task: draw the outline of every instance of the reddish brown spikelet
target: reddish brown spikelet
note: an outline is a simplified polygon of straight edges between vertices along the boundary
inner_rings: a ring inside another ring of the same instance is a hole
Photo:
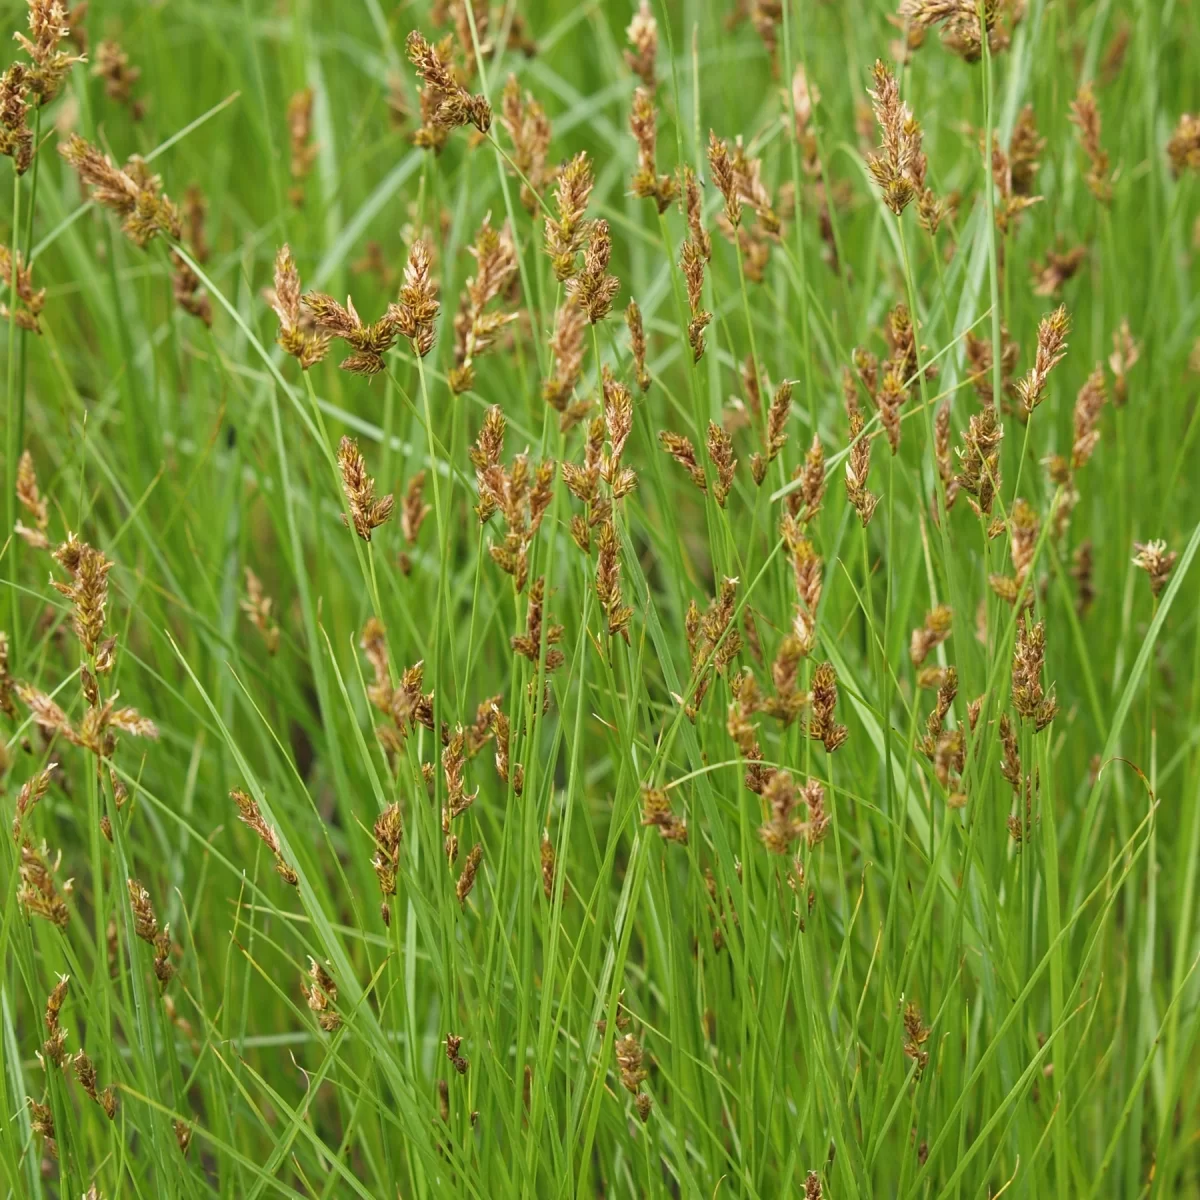
[[[469,852],[462,871],[456,885],[456,895],[461,907],[464,906],[474,886],[477,874],[482,858],[482,848],[480,844],[476,843]]]
[[[705,263],[711,259],[711,239],[703,225],[703,200],[699,183],[695,171],[685,164],[680,169],[680,186],[681,198],[689,230],[690,239],[695,243]]]
[[[544,832],[540,847],[540,860],[543,890],[547,900],[553,900],[555,877],[555,849],[548,835]]]
[[[643,1064],[643,1052],[635,1034],[630,1033],[616,1039],[614,1048],[622,1086],[632,1094],[636,1095],[640,1090],[641,1085],[648,1076]]]
[[[175,301],[182,310],[202,321],[207,326],[211,328],[212,322],[212,308],[200,278],[179,252],[172,250],[170,257],[173,266],[172,279],[172,290]]]
[[[1147,543],[1135,543],[1136,554],[1132,561],[1136,567],[1146,572],[1149,577],[1152,594],[1156,599],[1166,586],[1178,557],[1178,552],[1167,550],[1167,543],[1162,540],[1155,540]]]
[[[45,796],[49,788],[52,775],[58,764],[51,762],[43,770],[26,781],[18,794],[12,825],[13,843],[20,843],[23,823],[27,815]]]
[[[68,879],[59,887],[54,880],[61,860],[61,854],[57,855],[52,866],[46,862],[48,851],[44,842],[37,850],[26,841],[21,844],[18,874],[17,902],[28,915],[37,916],[61,928],[65,928],[69,920],[69,911],[66,901],[72,890],[73,880]]]
[[[286,882],[295,887],[299,887],[299,878],[296,872],[284,859],[277,833],[266,821],[256,800],[248,794],[238,789],[229,792],[238,810],[239,819],[251,829],[263,842],[276,858],[275,870]]]
[[[349,520],[343,513],[343,521],[347,524],[352,524],[359,537],[368,542],[372,539],[372,531],[385,523],[390,518],[393,508],[393,496],[389,494],[376,500],[374,479],[367,474],[365,462],[355,440],[344,436],[339,444],[337,459],[350,511]]]
[[[630,128],[638,148],[638,164],[632,180],[632,191],[637,197],[653,199],[660,215],[670,206],[677,194],[677,183],[670,174],[657,175],[656,158],[656,113],[651,90],[639,86],[634,93],[630,117]]]
[[[1108,360],[1108,364],[1115,377],[1113,402],[1116,407],[1121,407],[1126,403],[1128,396],[1127,374],[1140,358],[1140,346],[1134,339],[1127,319],[1123,318],[1121,324],[1112,334],[1113,351]]]
[[[143,161],[135,156],[121,169],[116,168],[107,157],[76,133],[60,145],[59,151],[85,184],[92,188],[92,200],[99,205],[111,209],[123,218],[122,230],[138,247],[143,247],[159,233],[178,239],[182,236],[182,226],[177,208],[161,190],[161,178],[151,174]]]
[[[100,1091],[98,1084],[98,1077],[94,1061],[81,1049],[70,1060],[77,1079],[86,1095],[103,1109],[109,1120],[114,1120],[117,1106],[117,1096],[111,1085]]]
[[[658,828],[662,839],[685,845],[688,839],[686,819],[676,815],[671,808],[669,795],[665,789],[646,786],[642,787],[642,814],[641,825]]]
[[[1017,394],[1025,413],[1031,413],[1044,399],[1049,374],[1065,357],[1067,346],[1065,339],[1070,327],[1070,320],[1063,305],[1041,319],[1039,325],[1035,363],[1028,373],[1017,385]]]
[[[1033,294],[1046,297],[1058,295],[1066,282],[1073,278],[1087,257],[1087,249],[1083,246],[1077,246],[1063,253],[1048,251],[1045,265],[1036,260],[1030,264],[1034,277]]]
[[[554,370],[552,375],[543,382],[542,395],[546,402],[562,415],[565,423],[574,391],[582,373],[584,334],[587,322],[585,313],[571,296],[567,296],[557,310],[554,331],[549,343],[554,357]]]
[[[788,512],[802,524],[810,524],[820,512],[826,485],[824,459],[819,434],[814,433],[812,442],[806,454],[804,463],[796,468],[792,478],[799,486],[787,496]]]
[[[814,1171],[808,1171],[805,1182],[805,1200],[822,1200],[823,1194],[821,1181],[819,1175]]]
[[[38,318],[44,306],[46,288],[35,289],[32,281],[33,263],[26,263],[20,251],[13,252],[9,247],[0,244],[0,276],[8,299],[16,298],[16,307],[10,310],[8,303],[0,302],[0,318],[6,321],[11,317],[19,327],[39,335],[42,331]]]
[[[1200,115],[1184,113],[1180,117],[1173,133],[1167,144],[1167,153],[1173,174],[1178,178],[1186,171],[1200,172]]]
[[[342,1019],[335,1009],[338,992],[336,982],[321,963],[310,956],[310,967],[308,972],[301,977],[301,990],[308,1006],[316,1015],[320,1028],[326,1032],[335,1032],[342,1026]]]
[[[410,248],[398,304],[390,304],[383,320],[399,334],[409,340],[418,356],[425,357],[434,346],[435,326],[440,310],[436,283],[432,276],[432,253],[427,240],[416,238]],[[489,228],[489,234],[484,247],[488,276],[481,275],[471,282],[476,286],[476,296],[480,297],[497,282],[491,273],[500,277],[499,287],[511,275],[509,255],[512,249],[511,240],[505,242]],[[486,336],[482,328],[476,333],[481,342]],[[481,310],[486,298],[478,305]],[[477,281],[483,278],[482,287]],[[496,293],[492,290],[487,298]]]
[[[671,431],[664,430],[659,433],[659,441],[665,451],[669,455],[686,470],[695,486],[703,492],[707,490],[707,481],[703,470],[696,457],[695,450],[689,438]]]
[[[30,37],[16,31],[14,37],[33,63],[27,71],[27,82],[30,94],[38,105],[44,105],[56,98],[62,88],[71,66],[85,60],[80,56],[71,56],[60,47],[71,31],[64,5],[60,0],[28,0],[28,20]]]
[[[947,640],[951,634],[953,613],[949,606],[938,605],[927,613],[922,627],[913,631],[910,641],[910,658],[914,666],[920,666],[932,650]]]
[[[310,292],[301,297],[303,304],[316,326],[326,334],[346,341],[353,352],[341,362],[340,368],[350,373],[370,377],[382,372],[386,366],[382,355],[392,348],[403,330],[395,312],[396,306],[390,306],[384,317],[369,324],[363,322],[349,297],[345,306],[324,293]]]
[[[532,214],[537,212],[541,196],[550,177],[547,162],[551,133],[551,125],[542,105],[527,92],[522,94],[517,78],[510,73],[503,92],[500,119],[513,144],[513,163],[522,176],[521,203]]]
[[[693,354],[693,361],[698,362],[705,350],[704,332],[712,318],[712,314],[704,309],[702,303],[705,257],[701,246],[690,236],[682,243],[680,265],[686,288],[690,311],[690,319],[688,327],[688,338]]]
[[[762,798],[768,810],[768,820],[759,828],[759,836],[768,852],[785,856],[791,852],[792,841],[801,834],[801,824],[795,815],[797,796],[793,779],[789,771],[778,770],[772,772],[762,791]]]
[[[848,499],[858,514],[864,529],[869,522],[880,499],[866,488],[870,467],[870,437],[864,433],[862,415],[854,410],[850,418],[851,445],[845,468],[845,482]]]
[[[847,727],[835,721],[835,712],[838,696],[836,671],[830,662],[823,662],[814,672],[810,687],[810,697],[811,713],[808,730],[810,738],[822,741],[827,752],[832,753],[847,740]]]
[[[707,439],[707,450],[716,472],[717,478],[713,487],[713,496],[719,506],[724,509],[729,494],[732,489],[737,460],[733,455],[732,437],[721,427],[710,420]]]
[[[403,828],[399,804],[393,802],[378,817],[374,826],[375,851],[372,858],[372,866],[377,876],[383,900],[381,904],[381,914],[385,923],[390,925],[390,908],[386,898],[396,894],[396,889],[399,857]]]
[[[583,270],[568,281],[568,294],[572,296],[591,324],[597,324],[608,316],[620,287],[619,279],[608,273],[612,245],[608,222],[602,218],[591,223],[589,243],[585,252]]]
[[[596,580],[597,595],[606,618],[608,636],[619,634],[628,641],[629,637],[628,626],[632,616],[632,608],[624,604],[620,578],[620,565],[619,542],[614,524],[611,518],[601,522],[598,535],[598,556]]]
[[[707,153],[712,181],[725,200],[725,216],[730,225],[736,230],[741,224],[741,199],[739,194],[727,143],[710,130],[710,134]]]
[[[294,183],[288,197],[296,208],[304,204],[304,192],[303,183],[310,173],[320,147],[312,141],[312,121],[314,101],[314,92],[310,86],[293,93],[288,100],[286,113],[290,150],[290,173]]]
[[[423,81],[422,98],[422,110],[428,113],[428,124],[434,128],[447,130],[471,124],[485,135],[491,127],[492,111],[483,95],[472,96],[460,83],[439,49],[434,47],[419,31],[412,30],[406,40],[406,50],[410,61]],[[423,142],[418,136],[417,145],[432,145],[427,141]]]
[[[1112,181],[1109,166],[1109,156],[1101,143],[1101,118],[1091,83],[1085,83],[1080,88],[1070,107],[1070,121],[1077,127],[1080,144],[1089,162],[1089,169],[1085,180],[1097,200],[1107,205],[1112,199]]]
[[[475,243],[469,249],[477,264],[476,274],[468,280],[454,321],[455,337],[455,365],[449,374],[450,390],[457,396],[475,385],[474,360],[492,346],[505,325],[516,319],[517,314],[487,310],[487,305],[509,285],[517,270],[516,253],[508,224],[498,231],[493,228],[489,213],[480,226]]]
[[[280,327],[276,342],[284,351],[299,362],[302,369],[307,370],[324,358],[328,351],[330,334],[316,331],[308,314],[301,311],[301,288],[299,275],[289,245],[284,244],[277,253],[274,270],[274,288],[271,297],[271,305],[279,319]]]
[[[97,672],[103,674],[112,669],[112,645],[102,641],[107,612],[108,576],[113,564],[99,551],[69,534],[67,540],[54,553],[55,560],[72,575],[72,583],[66,584],[52,581],[55,588],[73,602],[72,624],[75,634],[87,654],[95,659]]]
[[[50,546],[46,533],[49,523],[48,503],[40,492],[33,458],[29,451],[24,450],[18,462],[15,489],[17,499],[33,518],[33,529],[28,529],[18,522],[16,530],[35,549],[46,549]]]
[[[999,459],[999,446],[1005,432],[994,406],[987,406],[979,413],[972,416],[963,437],[964,445],[957,451],[960,462],[959,471],[955,478],[956,485],[972,497],[971,504],[982,515],[990,514],[1000,480]]]
[[[1019,716],[1033,722],[1036,731],[1040,731],[1052,721],[1058,710],[1053,685],[1047,694],[1042,687],[1041,678],[1045,657],[1045,638],[1044,623],[1039,621],[1031,627],[1023,611],[1019,616],[1012,668],[1012,696],[1013,706]]]
[[[1074,438],[1071,460],[1072,469],[1077,470],[1085,466],[1090,459],[1100,438],[1097,426],[1103,407],[1107,400],[1107,389],[1103,369],[1098,363],[1077,395],[1074,411]]]
[[[903,1013],[904,1041],[904,1052],[916,1065],[916,1073],[919,1078],[928,1063],[929,1053],[923,1048],[932,1031],[924,1025],[920,1010],[914,1002],[908,1002],[905,1007]]]
[[[635,300],[631,299],[626,309],[626,323],[630,333],[630,346],[634,364],[636,381],[640,391],[644,393],[649,389],[651,379],[646,366],[647,346],[641,311]]]
[[[42,1047],[41,1057],[44,1066],[47,1062],[61,1068],[66,1058],[64,1047],[66,1031],[60,1024],[59,1018],[69,985],[69,977],[64,975],[52,990],[47,998],[44,1015],[48,1036]]]

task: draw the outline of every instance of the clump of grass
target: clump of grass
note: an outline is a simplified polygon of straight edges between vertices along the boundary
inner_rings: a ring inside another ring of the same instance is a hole
[[[302,5],[265,23],[224,0],[204,8],[28,0],[0,80],[0,149],[13,166],[0,233],[5,531],[0,538],[0,886],[2,1187],[16,1196],[221,1195],[711,1195],[723,1182],[748,1196],[1192,1195],[1200,991],[1194,959],[1200,661],[1195,620],[1196,98],[1181,48],[1195,41],[1187,4],[1121,17],[1118,5],[910,0],[882,5],[591,6],[423,3],[404,11]]]

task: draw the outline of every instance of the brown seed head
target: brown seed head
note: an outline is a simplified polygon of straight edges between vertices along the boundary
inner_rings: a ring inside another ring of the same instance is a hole
[[[1147,543],[1135,543],[1136,556],[1132,560],[1135,566],[1146,572],[1149,577],[1153,596],[1157,598],[1165,587],[1178,557],[1178,552],[1168,551],[1166,542],[1162,540],[1155,540]]]

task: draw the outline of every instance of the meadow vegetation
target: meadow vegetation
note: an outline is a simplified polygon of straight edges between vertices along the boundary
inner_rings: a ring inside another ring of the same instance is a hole
[[[4,459],[0,583],[0,1184],[9,1197],[294,1196],[1174,1197],[1200,1193],[1200,601],[1193,562],[1200,540],[1200,72],[1200,11],[1183,0],[430,0],[321,4],[307,0],[8,0],[0,27],[16,31],[0,88],[0,276]]]

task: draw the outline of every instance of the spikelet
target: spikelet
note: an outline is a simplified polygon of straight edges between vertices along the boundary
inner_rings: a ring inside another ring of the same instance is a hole
[[[274,605],[273,599],[265,593],[261,580],[250,567],[246,566],[244,570],[246,593],[239,603],[242,610],[261,635],[268,654],[273,656],[278,650],[280,635],[280,629],[272,614]]]
[[[418,146],[440,149],[442,142],[438,140],[438,133],[471,124],[482,134],[487,134],[493,117],[490,106],[482,95],[472,95],[460,83],[440,47],[435,47],[418,31],[412,30],[406,40],[406,53],[425,86],[421,89],[422,111],[425,121],[414,140]]]
[[[500,119],[513,145],[512,160],[522,179],[521,202],[530,215],[538,211],[542,194],[551,176],[547,163],[551,131],[551,127],[543,106],[527,92],[523,95],[515,75],[510,74],[503,90]]]
[[[1108,204],[1112,197],[1112,179],[1109,167],[1109,156],[1101,144],[1101,120],[1092,85],[1086,82],[1080,89],[1070,107],[1070,121],[1077,127],[1080,144],[1089,162],[1089,169],[1085,179],[1089,189],[1101,204]]]
[[[1178,552],[1167,550],[1167,543],[1163,540],[1156,540],[1146,543],[1135,543],[1136,556],[1132,560],[1133,564],[1148,575],[1153,596],[1157,598],[1165,588],[1178,557]]]
[[[623,51],[625,61],[631,72],[638,76],[646,89],[653,93],[656,86],[656,63],[658,47],[658,33],[657,24],[647,0],[640,0],[640,4],[625,32],[630,47]]]
[[[129,58],[119,43],[113,40],[104,40],[97,45],[94,64],[91,71],[91,75],[104,81],[105,92],[109,99],[129,108],[133,121],[141,121],[146,107],[141,100],[133,97],[133,88],[142,74],[141,69],[130,65]]]
[[[58,765],[52,761],[42,770],[24,783],[18,795],[12,825],[13,842],[20,845],[23,824],[26,817],[44,797],[49,789],[52,775]]]
[[[344,435],[339,445],[337,459],[349,508],[349,517],[344,513],[342,519],[345,524],[352,525],[359,537],[366,542],[371,542],[372,531],[384,524],[391,516],[393,508],[393,496],[389,494],[381,498],[376,499],[374,479],[367,474],[365,461],[354,439]]]
[[[455,365],[449,373],[450,392],[457,395],[473,387],[475,378],[474,363],[476,358],[490,348],[505,325],[516,319],[517,313],[486,311],[487,305],[507,287],[517,271],[516,251],[508,224],[498,231],[493,230],[489,213],[483,220],[470,251],[477,264],[476,274],[468,280],[455,319]]]
[[[858,514],[864,528],[869,524],[879,500],[878,496],[871,493],[866,486],[870,468],[870,437],[864,433],[862,415],[857,411],[853,411],[850,418],[851,445],[845,468],[845,483],[848,499]]]
[[[608,316],[620,287],[620,280],[608,273],[612,245],[608,222],[602,218],[592,222],[582,271],[572,277],[567,284],[568,292],[586,315],[589,323],[595,325]]]
[[[162,191],[162,179],[150,173],[144,161],[136,156],[119,169],[102,153],[77,134],[73,135],[59,146],[59,152],[76,172],[82,182],[92,188],[91,200],[102,207],[108,208],[123,218],[122,231],[138,246],[143,248],[159,233],[177,240],[183,235],[178,209]]]
[[[686,819],[677,816],[672,810],[666,789],[642,786],[642,811],[641,824],[646,827],[656,827],[664,840],[686,845],[688,839]]]
[[[32,281],[33,263],[26,264],[20,250],[15,252],[6,246],[0,244],[0,278],[3,282],[6,296],[11,299],[15,292],[17,306],[11,310],[6,302],[0,302],[0,319],[6,321],[11,317],[19,327],[38,335],[42,332],[38,318],[44,306],[46,288],[34,289]]]
[[[134,919],[136,936],[153,947],[155,954],[153,966],[156,977],[164,991],[174,974],[174,967],[170,960],[171,950],[169,927],[165,925],[160,927],[148,892],[140,882],[129,878],[127,888]]]
[[[253,831],[274,855],[276,872],[292,887],[299,887],[299,878],[296,872],[284,859],[276,830],[267,824],[255,799],[245,792],[238,789],[232,789],[230,795],[238,810],[239,819]]]
[[[372,866],[377,876],[383,899],[381,903],[381,915],[386,925],[390,925],[391,913],[388,897],[396,894],[400,846],[403,830],[399,804],[393,802],[378,817],[374,826],[375,852],[372,858]]]
[[[336,983],[325,967],[314,958],[309,957],[310,967],[308,972],[301,977],[301,990],[308,1006],[316,1015],[320,1028],[327,1033],[335,1032],[342,1026],[342,1019],[334,1007],[337,1001],[338,991]]]
[[[1065,339],[1070,327],[1070,321],[1064,305],[1042,318],[1039,324],[1035,363],[1028,373],[1017,385],[1017,396],[1025,413],[1029,414],[1044,400],[1049,374],[1065,357],[1067,346]]]
[[[1184,113],[1180,117],[1175,129],[1167,144],[1167,152],[1173,175],[1178,178],[1187,170],[1200,172],[1200,115]]]
[[[577,255],[584,245],[588,232],[585,217],[588,202],[594,183],[591,167],[586,152],[579,152],[559,172],[554,195],[558,216],[556,220],[547,220],[545,232],[545,250],[551,258],[556,278],[561,282],[569,281],[578,271]]]
[[[867,155],[867,166],[882,195],[885,206],[899,216],[918,193],[914,172],[923,156],[921,149],[921,131],[908,106],[900,100],[898,86],[894,76],[881,60],[877,60],[872,71],[874,87],[869,92],[881,137],[879,149]]]
[[[638,165],[632,180],[632,191],[635,196],[654,200],[659,214],[666,211],[677,195],[677,182],[670,174],[658,175],[656,164],[656,113],[651,89],[639,86],[634,93],[630,117],[630,128],[638,148]]]
[[[286,353],[298,361],[302,369],[307,370],[326,356],[331,338],[330,334],[317,331],[311,318],[301,310],[301,292],[300,279],[289,245],[284,244],[277,253],[274,270],[274,289],[269,293],[271,305],[281,323],[276,342]]]
[[[291,95],[288,101],[286,112],[289,140],[290,157],[289,168],[293,184],[289,192],[289,199],[294,207],[302,207],[305,199],[304,182],[310,173],[319,151],[319,146],[312,141],[312,121],[314,102],[314,93],[312,87],[306,87]]]
[[[73,880],[69,879],[59,886],[55,880],[61,861],[61,852],[56,856],[52,865],[47,863],[48,851],[44,841],[37,850],[27,841],[20,846],[19,881],[16,897],[19,905],[27,914],[38,917],[64,929],[69,921],[69,911],[66,901],[73,889]]]
[[[635,300],[631,299],[626,309],[626,323],[630,333],[630,346],[634,364],[636,381],[640,392],[645,393],[648,389],[652,380],[646,368],[646,355],[647,347],[641,312]]]

